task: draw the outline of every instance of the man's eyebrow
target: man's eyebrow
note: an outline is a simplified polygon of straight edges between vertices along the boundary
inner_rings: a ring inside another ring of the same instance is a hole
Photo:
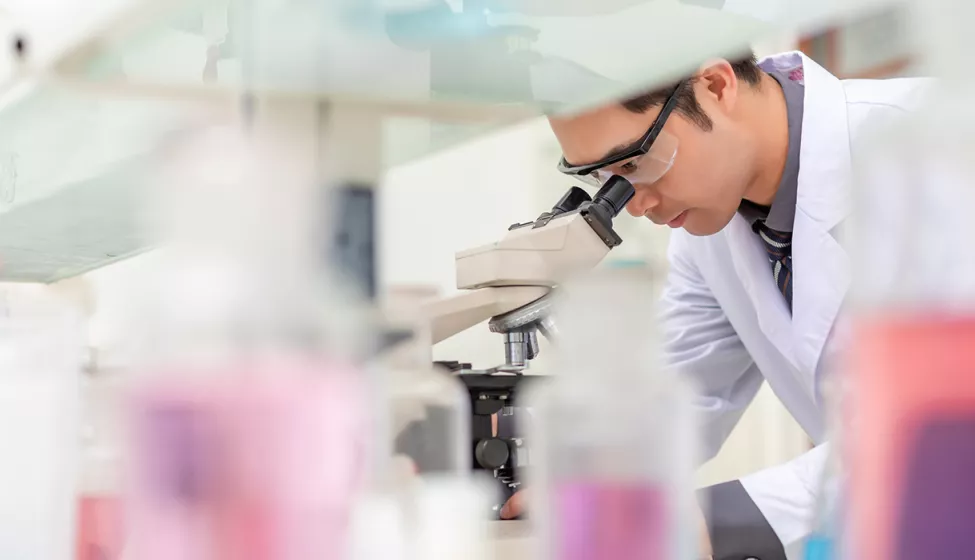
[[[642,135],[627,143],[620,144],[610,149],[599,161],[608,160],[631,150],[639,143],[642,138]]]

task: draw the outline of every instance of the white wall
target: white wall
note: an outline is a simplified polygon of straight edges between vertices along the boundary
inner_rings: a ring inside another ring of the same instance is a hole
[[[493,242],[512,224],[538,215],[536,182],[531,171],[535,165],[533,132],[538,126],[529,124],[505,131],[395,169],[388,173],[382,191],[380,219],[381,265],[384,286],[421,283],[436,286],[446,295],[455,291],[454,254],[460,250]],[[468,331],[445,341],[434,349],[434,359],[467,361],[486,367],[497,364],[503,358],[501,340],[483,328]]]

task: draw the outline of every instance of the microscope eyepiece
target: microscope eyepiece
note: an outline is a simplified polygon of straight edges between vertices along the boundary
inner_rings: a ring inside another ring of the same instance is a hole
[[[574,186],[565,193],[550,211],[543,213],[533,222],[511,224],[508,229],[511,230],[530,227],[535,228],[546,227],[554,218],[574,212],[580,213],[609,247],[619,245],[622,241],[612,228],[613,221],[620,213],[635,194],[634,187],[623,177],[614,175],[602,186],[592,198],[582,188]]]
[[[553,207],[552,214],[556,215],[573,211],[577,209],[583,204],[592,200],[588,193],[578,186],[572,186]]]
[[[602,206],[609,211],[612,218],[618,216],[635,194],[635,190],[631,183],[621,176],[614,175],[599,189],[593,199],[593,204]]]

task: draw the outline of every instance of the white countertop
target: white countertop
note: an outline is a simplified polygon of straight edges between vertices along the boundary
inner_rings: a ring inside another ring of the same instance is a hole
[[[494,545],[494,560],[529,560],[533,559],[532,550],[533,546],[530,522],[526,521],[502,521],[492,522],[492,534]]]

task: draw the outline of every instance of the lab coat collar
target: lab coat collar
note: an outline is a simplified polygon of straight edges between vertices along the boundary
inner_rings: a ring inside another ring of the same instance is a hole
[[[851,186],[852,170],[849,124],[845,91],[842,82],[814,61],[800,53],[789,53],[801,58],[805,83],[803,131],[800,149],[800,168],[797,197],[797,214],[804,214],[827,231],[831,230],[849,215],[852,198]]]
[[[762,241],[754,232],[749,222],[742,215],[736,214],[723,232],[727,237],[736,273],[750,299],[755,310],[759,327],[766,337],[793,366],[798,367],[793,349],[792,325],[788,307],[785,299],[775,284],[768,255]]]
[[[846,254],[831,232],[850,212],[851,161],[846,99],[842,83],[820,66],[800,53],[785,53],[770,60],[779,68],[802,68],[805,85],[804,110],[795,222],[792,245],[794,278],[792,315],[774,282],[768,257],[763,245],[744,218],[737,214],[725,229],[736,271],[752,301],[760,328],[767,338],[802,374],[800,379],[813,399],[816,393],[814,382],[819,359],[849,285],[849,268]]]
[[[812,60],[800,54],[805,76],[805,108],[801,143],[796,215],[792,243],[794,283],[793,290],[793,347],[799,368],[815,377],[824,348],[850,285],[850,263],[847,253],[836,238],[837,226],[850,214],[852,203],[852,171],[849,124],[844,86],[841,81]]]

